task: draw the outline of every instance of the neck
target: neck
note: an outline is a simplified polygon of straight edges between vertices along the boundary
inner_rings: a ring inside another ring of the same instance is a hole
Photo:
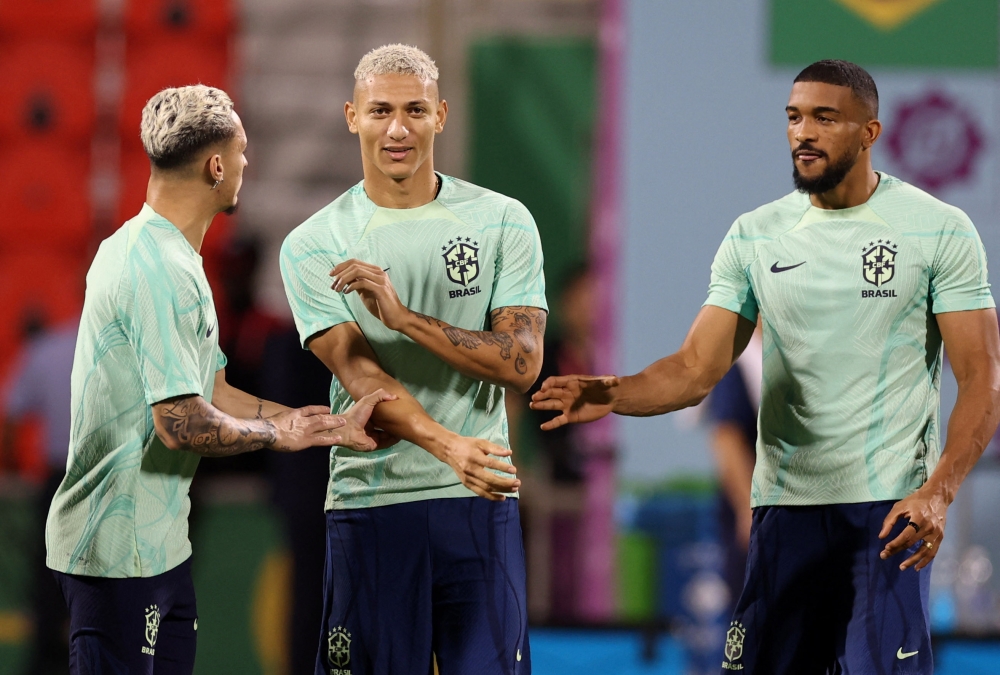
[[[866,153],[865,157],[857,162],[837,187],[825,193],[810,195],[811,204],[822,209],[846,209],[866,203],[873,194],[879,183],[879,176],[872,168],[870,158]]]
[[[214,218],[218,214],[217,203],[209,187],[200,181],[182,180],[160,177],[152,175],[147,188],[146,201],[153,210],[172,224],[184,235],[196,252],[200,252],[204,238]]]
[[[416,208],[432,202],[437,197],[437,176],[434,171],[432,158],[428,158],[413,175],[402,179],[396,179],[388,176],[367,160],[363,161],[364,175],[364,188],[370,200],[379,207],[398,209]]]

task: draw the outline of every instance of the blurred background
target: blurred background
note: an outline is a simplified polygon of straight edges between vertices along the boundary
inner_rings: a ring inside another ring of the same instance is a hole
[[[218,308],[228,379],[241,389],[291,405],[325,402],[330,375],[312,355],[299,349],[277,268],[278,247],[289,230],[362,178],[359,151],[341,116],[357,60],[369,49],[394,41],[418,45],[436,59],[451,115],[437,143],[436,168],[522,200],[535,215],[543,241],[551,316],[543,376],[569,372],[632,373],[677,348],[706,294],[711,259],[736,216],[792,190],[783,109],[794,74],[813,60],[845,57],[870,69],[879,87],[884,134],[876,148],[876,166],[963,208],[977,225],[991,260],[1000,260],[1000,79],[1000,3],[993,0],[342,0],[0,0],[0,667],[0,675],[66,672],[64,609],[41,560],[43,515],[65,468],[69,413],[69,376],[86,271],[98,243],[141,209],[149,168],[137,136],[141,107],[160,88],[203,82],[231,93],[249,134],[248,167],[238,216],[217,219],[202,250]],[[521,504],[528,563],[533,671],[541,675],[600,673],[717,674],[731,604],[742,580],[760,369],[759,346],[752,346],[707,402],[693,411],[645,420],[613,420],[542,436],[524,398],[510,395],[511,435],[523,481]],[[197,673],[311,674],[319,634],[327,454],[316,449],[293,456],[265,453],[201,463],[193,489],[192,534],[200,619]],[[993,445],[951,506],[947,539],[933,567],[931,613],[939,673],[996,673],[1000,658],[1000,454]],[[942,408],[946,418],[957,392],[946,372]]]

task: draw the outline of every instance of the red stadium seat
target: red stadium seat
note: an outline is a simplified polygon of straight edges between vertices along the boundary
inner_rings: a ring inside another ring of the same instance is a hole
[[[65,37],[94,37],[98,26],[99,16],[97,0],[5,0],[0,3],[0,34],[6,38],[15,37],[42,37],[46,38]]]
[[[202,37],[227,35],[233,32],[236,23],[232,3],[226,0],[128,0],[125,18],[125,27],[130,39],[143,40],[150,38],[157,39],[165,37],[198,36]]]
[[[71,150],[53,142],[24,142],[5,146],[0,153],[0,204],[0,255],[27,250],[43,250],[73,252],[79,253],[85,250],[91,235],[91,222],[89,159],[86,150]]]
[[[81,45],[51,41],[17,40],[0,46],[0,61],[3,65],[3,76],[0,80],[0,136],[47,136],[67,140],[79,140],[88,145],[95,123],[94,70],[94,50],[92,45]]]
[[[0,373],[6,373],[11,360],[24,336],[24,326],[28,320],[37,319],[45,325],[52,325],[72,318],[81,311],[86,269],[80,250],[73,254],[62,254],[44,250],[32,252],[0,255]]]
[[[138,137],[142,110],[149,98],[164,88],[182,86],[200,83],[225,89],[228,79],[228,45],[224,43],[206,43],[190,40],[164,40],[139,46],[129,45],[126,60],[125,92],[123,97],[120,120],[121,132],[124,137]]]

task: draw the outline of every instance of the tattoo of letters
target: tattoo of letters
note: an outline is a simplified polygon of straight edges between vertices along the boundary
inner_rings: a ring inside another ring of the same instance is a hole
[[[185,397],[159,405],[167,433],[174,437],[178,443],[196,454],[215,457],[228,456],[259,450],[275,444],[277,433],[273,425],[268,422],[261,423],[247,422],[226,416],[199,397]]]

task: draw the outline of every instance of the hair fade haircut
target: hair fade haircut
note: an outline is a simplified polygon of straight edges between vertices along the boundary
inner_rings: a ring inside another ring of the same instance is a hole
[[[363,56],[356,69],[354,75],[356,81],[364,81],[376,76],[390,74],[414,75],[425,81],[438,81],[439,71],[434,61],[423,51],[416,47],[397,43],[382,46],[372,50]]]
[[[856,64],[841,60],[821,60],[808,66],[798,74],[793,82],[816,82],[849,87],[853,93],[868,109],[871,119],[878,118],[879,102],[877,87],[871,75],[864,69]]]
[[[228,141],[236,136],[237,128],[232,116],[233,102],[227,93],[219,89],[199,84],[190,86],[164,89],[149,99],[142,112],[141,131],[141,140],[146,153],[154,166],[161,169],[174,169],[192,162],[202,150],[218,143]]]

